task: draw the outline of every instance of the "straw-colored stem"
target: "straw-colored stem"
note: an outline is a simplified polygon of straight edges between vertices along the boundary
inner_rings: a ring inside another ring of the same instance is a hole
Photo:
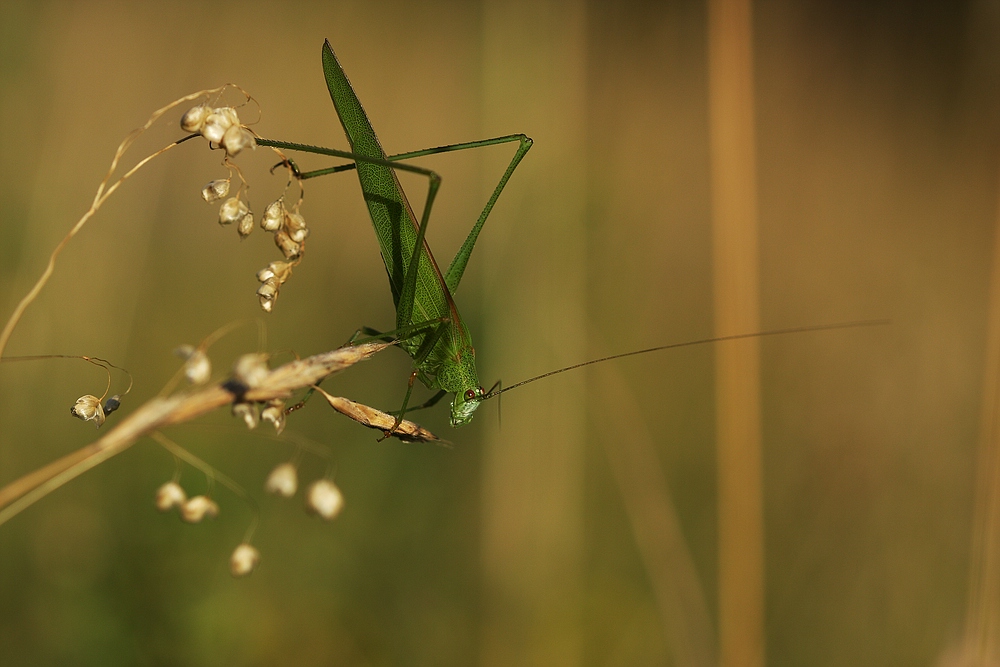
[[[750,0],[710,0],[708,13],[709,75],[713,233],[714,304],[716,335],[759,330],[758,244],[754,125],[751,7]],[[719,552],[719,659],[722,666],[761,667],[765,664],[764,633],[764,564],[759,376],[759,339],[721,342],[717,347],[716,368]]]
[[[159,429],[189,421],[232,403],[235,395],[221,385],[214,385],[194,392],[166,397],[156,397],[141,406],[98,440],[0,488],[0,524],[58,487],[134,444],[138,439]],[[385,343],[370,343],[362,345],[345,347],[289,363],[271,371],[261,383],[244,394],[243,399],[254,402],[264,402],[276,398],[287,398],[292,392],[312,386],[326,377],[367,358],[390,345]]]
[[[1000,628],[1000,528],[1000,418],[1000,208],[998,206],[991,271],[978,455],[977,455],[975,501],[973,517],[969,589],[965,625],[964,647],[966,665],[995,665],[1000,659],[1000,649],[997,639]]]

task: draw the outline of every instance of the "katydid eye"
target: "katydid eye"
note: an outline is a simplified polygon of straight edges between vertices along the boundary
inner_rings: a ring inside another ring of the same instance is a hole
[[[476,392],[472,389],[468,389],[464,394],[464,398],[466,401],[470,401],[474,399],[476,396]]]

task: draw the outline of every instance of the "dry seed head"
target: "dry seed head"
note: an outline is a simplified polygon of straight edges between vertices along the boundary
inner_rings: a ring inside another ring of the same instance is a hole
[[[278,284],[276,278],[273,276],[269,278],[258,288],[257,293],[262,299],[274,300],[276,298],[278,291]]]
[[[194,133],[200,131],[211,111],[211,109],[207,106],[203,104],[191,108],[183,115],[180,124],[181,128],[187,132]]]
[[[278,231],[283,225],[285,214],[283,203],[281,199],[273,202],[266,207],[264,214],[261,220],[261,226],[265,231],[272,232]]]
[[[76,403],[71,408],[71,414],[80,419],[86,421],[94,421],[98,429],[105,422],[105,413],[99,398],[92,395],[84,395],[77,399]]]
[[[273,280],[273,278],[262,285],[257,291],[260,306],[264,311],[268,313],[272,312],[274,303],[277,296],[277,289]]]
[[[265,482],[265,489],[267,493],[287,498],[293,496],[297,489],[298,480],[296,467],[291,462],[286,462],[275,467],[268,476]]]
[[[155,498],[155,507],[162,512],[166,512],[175,507],[182,507],[187,501],[186,493],[183,489],[177,482],[172,481],[164,484],[157,490]]]
[[[201,133],[208,141],[220,144],[228,129],[238,122],[238,116],[234,123],[235,110],[228,108],[218,108],[208,115],[201,129]],[[228,111],[232,111],[231,115]]]
[[[280,261],[275,261],[270,263],[267,267],[261,270],[256,274],[259,281],[263,283],[267,282],[273,279],[279,285],[283,284],[291,275],[292,267],[291,263]]]
[[[260,552],[250,544],[244,543],[237,546],[230,558],[230,570],[233,577],[242,577],[251,574],[256,568],[260,561]]]
[[[276,430],[276,434],[280,435],[285,427],[285,402],[281,399],[276,398],[270,400],[261,412],[261,419],[272,423]]]
[[[302,215],[298,213],[293,212],[286,214],[285,225],[285,229],[291,239],[297,243],[301,243],[308,236],[309,231]]]
[[[202,350],[196,349],[188,358],[185,364],[184,370],[185,376],[188,382],[195,385],[203,384],[208,381],[211,374],[211,363],[206,353]]]
[[[219,221],[220,225],[227,225],[240,220],[249,212],[248,206],[240,199],[236,197],[230,197],[220,206],[219,217]]]
[[[311,484],[306,491],[305,502],[306,511],[317,515],[326,520],[332,520],[339,514],[344,504],[343,495],[333,482],[327,479],[321,479]]]
[[[191,357],[194,353],[196,349],[193,345],[185,344],[174,349],[173,353],[177,356],[185,360]]]
[[[291,260],[297,258],[301,251],[301,247],[300,243],[295,241],[283,230],[278,230],[274,235],[275,244],[281,251],[286,259]]]
[[[252,133],[236,123],[227,129],[221,141],[221,145],[225,149],[228,156],[233,157],[239,153],[245,148],[249,147],[252,149],[256,149],[256,143]]]
[[[254,227],[253,218],[253,214],[248,210],[245,215],[241,218],[237,227],[237,231],[241,239],[245,239],[252,232]]]
[[[213,109],[213,113],[218,114],[225,118],[228,121],[229,125],[239,125],[240,123],[236,109],[230,106]]]
[[[202,189],[201,194],[205,201],[211,203],[221,199],[229,194],[230,183],[228,179],[218,179],[210,182]]]
[[[211,499],[203,495],[199,495],[188,499],[181,507],[180,513],[183,520],[189,523],[199,523],[204,517],[213,518],[218,516],[219,510],[219,506]]]
[[[233,371],[233,378],[242,384],[249,388],[255,388],[262,384],[270,373],[270,370],[267,364],[268,355],[257,353],[244,354],[236,360]]]
[[[256,404],[245,402],[233,403],[232,410],[233,416],[242,418],[248,429],[253,430],[258,425],[259,419],[259,414]]]

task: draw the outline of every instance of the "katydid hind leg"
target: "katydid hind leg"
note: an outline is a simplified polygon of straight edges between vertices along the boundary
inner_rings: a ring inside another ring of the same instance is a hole
[[[370,158],[345,151],[308,145],[262,139],[257,140],[258,145],[267,146],[336,157],[386,166],[427,176],[430,180],[422,218],[425,222],[429,217],[430,207],[440,182],[440,177],[431,170],[408,164],[404,160],[431,155],[496,145],[517,141],[519,146],[473,227],[449,266],[445,276],[446,285],[452,293],[457,289],[483,226],[510,178],[532,145],[532,140],[523,133],[449,145],[396,154],[385,159]],[[356,164],[351,163],[332,167],[300,173],[301,178],[311,178],[354,169]]]

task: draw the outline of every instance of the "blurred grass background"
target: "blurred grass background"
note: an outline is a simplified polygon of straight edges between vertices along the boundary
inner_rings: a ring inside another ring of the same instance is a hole
[[[421,422],[455,442],[454,450],[386,442],[315,403],[292,417],[289,429],[332,448],[347,509],[331,526],[304,516],[299,501],[279,502],[258,491],[269,469],[292,455],[293,446],[245,432],[224,413],[168,434],[261,496],[263,564],[249,580],[231,580],[226,559],[245,529],[248,511],[220,488],[220,519],[193,528],[152,510],[152,494],[173,472],[172,458],[148,440],[68,485],[0,528],[0,664],[187,664],[404,665],[527,664],[654,665],[676,660],[667,622],[680,603],[656,593],[670,577],[704,605],[710,634],[718,611],[714,351],[706,346],[648,356],[537,383],[504,397],[502,429],[491,404],[465,429],[450,431],[445,408],[421,415]],[[53,246],[85,210],[119,140],[162,104],[198,89],[236,82],[260,101],[262,136],[345,147],[318,61],[323,38],[330,38],[388,152],[520,132],[536,140],[488,224],[456,298],[476,341],[482,381],[513,381],[585,358],[713,335],[706,13],[703,3],[496,2],[242,4],[7,2],[0,4],[0,312],[7,315],[36,278]],[[766,655],[768,665],[937,664],[950,661],[961,638],[967,593],[990,267],[997,212],[997,65],[1000,13],[987,2],[774,2],[754,8],[761,321],[763,329],[887,317],[892,326],[761,340]],[[278,254],[260,231],[241,244],[197,194],[206,181],[222,176],[219,157],[192,141],[158,160],[122,188],[66,251],[48,288],[27,313],[6,354],[72,353],[102,356],[130,368],[137,383],[123,411],[154,395],[179,364],[170,351],[236,319],[259,317],[254,273]],[[309,182],[303,211],[312,229],[307,254],[267,319],[269,348],[308,354],[333,348],[363,324],[389,329],[394,319],[388,285],[354,176]],[[51,361],[0,367],[0,484],[93,440],[95,431],[66,415],[77,395],[102,392],[104,377],[83,362]],[[440,262],[450,260],[510,157],[507,147],[425,159],[444,176],[429,237]],[[329,382],[330,391],[391,409],[402,399],[409,363],[391,350]],[[266,175],[272,159],[260,151],[242,157],[255,213],[281,192],[284,180]],[[647,566],[641,550],[668,538],[671,519],[684,542],[673,546],[688,568],[666,573]],[[248,327],[212,348],[217,369],[257,344]],[[172,120],[143,137],[136,158],[180,136]],[[655,458],[616,459],[640,442]],[[322,475],[323,462],[306,458],[303,479]],[[189,493],[204,488],[198,473],[184,471]],[[424,183],[403,178],[416,203]]]

